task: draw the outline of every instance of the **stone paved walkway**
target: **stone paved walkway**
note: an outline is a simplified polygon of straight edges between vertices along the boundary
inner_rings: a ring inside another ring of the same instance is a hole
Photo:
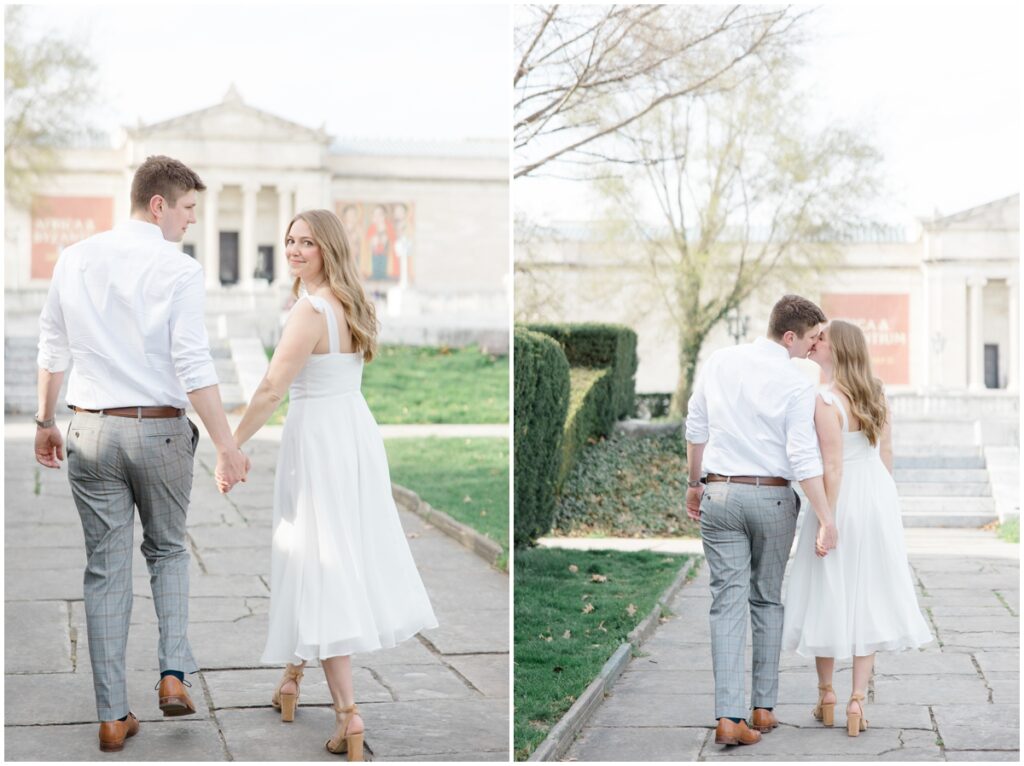
[[[808,761],[878,760],[889,761],[1019,761],[1019,546],[1001,542],[991,533],[978,530],[907,529],[908,547],[920,602],[939,640],[919,652],[879,654],[865,712],[872,727],[857,738],[848,738],[845,729],[845,703],[836,708],[836,728],[824,729],[809,714],[817,697],[813,660],[783,652],[780,678],[779,728],[752,747],[727,747],[714,745],[713,684],[708,617],[710,603],[707,566],[671,603],[672,615],[641,648],[568,752],[566,761],[708,761],[715,760]],[[842,703],[849,696],[851,662],[838,663],[835,687]],[[750,638],[748,634],[747,668],[749,697]]]
[[[134,609],[127,653],[130,703],[142,722],[141,732],[118,754],[99,753],[82,598],[83,542],[65,471],[50,471],[35,464],[30,440],[5,435],[5,760],[101,760],[209,760],[280,761],[339,760],[323,748],[335,720],[322,672],[308,668],[295,723],[283,724],[268,702],[280,671],[258,665],[267,628],[271,488],[277,447],[272,441],[253,442],[254,472],[227,497],[218,494],[212,480],[213,452],[209,440],[201,441],[188,526],[193,553],[189,635],[201,672],[191,677],[198,715],[164,720],[157,707],[157,629],[145,563],[138,551],[142,527],[136,526]],[[508,761],[509,662],[508,577],[416,516],[402,512],[402,522],[441,626],[393,649],[355,656],[355,688],[376,760]]]

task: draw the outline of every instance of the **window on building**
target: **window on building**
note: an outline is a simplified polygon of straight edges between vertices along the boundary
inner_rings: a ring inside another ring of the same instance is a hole
[[[239,280],[239,232],[223,232],[219,232],[219,278],[222,285],[228,285],[237,284]]]
[[[195,256],[195,244],[183,244],[182,249],[185,254],[193,258],[197,257]]]
[[[256,270],[253,276],[257,279],[265,279],[269,282],[273,282],[274,276],[274,245],[259,245],[258,250]]]
[[[984,344],[984,380],[986,388],[994,389],[999,388],[999,349],[997,344]]]

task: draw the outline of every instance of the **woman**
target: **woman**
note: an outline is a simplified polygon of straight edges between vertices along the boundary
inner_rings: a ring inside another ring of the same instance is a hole
[[[350,655],[392,646],[437,623],[414,563],[393,502],[386,455],[380,433],[360,391],[363,364],[375,355],[377,326],[373,304],[366,297],[340,220],[329,210],[313,210],[297,214],[286,231],[285,247],[297,297],[266,373],[234,435],[240,448],[267,420],[290,391],[290,404],[282,436],[275,479],[269,630],[262,663],[289,663],[272,700],[286,722],[293,720],[305,661],[320,659],[336,710],[337,730],[325,746],[333,753],[348,753],[349,760],[362,760],[364,724],[355,705]]]
[[[783,648],[816,658],[820,695],[813,716],[832,727],[836,697],[831,684],[835,659],[853,658],[853,689],[847,708],[847,731],[852,737],[867,729],[863,703],[876,651],[915,648],[933,639],[919,609],[909,570],[897,491],[892,475],[891,423],[881,382],[873,376],[863,331],[849,322],[834,320],[823,332],[808,356],[821,367],[825,383],[816,401],[815,422],[823,459],[826,494],[838,527],[838,546],[827,554],[816,546],[818,523],[814,514],[805,514],[784,602]]]

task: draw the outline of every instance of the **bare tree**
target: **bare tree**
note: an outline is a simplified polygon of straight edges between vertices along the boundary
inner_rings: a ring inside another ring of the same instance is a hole
[[[810,127],[804,97],[792,88],[792,67],[781,61],[770,62],[765,74],[748,79],[730,91],[679,99],[620,134],[635,162],[625,173],[599,184],[614,210],[629,218],[647,247],[649,271],[676,329],[680,368],[671,406],[674,414],[684,414],[692,389],[698,357],[710,331],[770,279],[821,270],[832,254],[830,243],[849,237],[862,223],[858,213],[877,191],[879,153],[855,133],[836,126]]]
[[[786,8],[755,6],[668,6],[656,5],[568,6],[518,6],[515,30],[516,55],[514,121],[516,160],[515,177],[525,176],[554,161],[566,163],[600,163],[616,157],[608,140],[660,107],[679,99],[731,87],[758,67],[763,57],[776,55],[780,43],[791,40],[799,15]]]
[[[97,67],[81,44],[47,33],[32,36],[29,29],[29,13],[35,10],[25,6],[7,5],[5,11],[5,187],[9,200],[22,205],[27,203],[31,186],[38,177],[56,169],[56,148],[90,132],[83,124],[83,113],[96,99],[95,73]]]

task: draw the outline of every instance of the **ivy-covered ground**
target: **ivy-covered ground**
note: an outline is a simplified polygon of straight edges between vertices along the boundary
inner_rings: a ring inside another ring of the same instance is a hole
[[[635,437],[616,434],[608,438],[585,446],[575,466],[565,481],[558,501],[553,534],[574,536],[654,537],[700,537],[699,524],[687,518],[684,505],[686,482],[685,444],[681,435]]]

